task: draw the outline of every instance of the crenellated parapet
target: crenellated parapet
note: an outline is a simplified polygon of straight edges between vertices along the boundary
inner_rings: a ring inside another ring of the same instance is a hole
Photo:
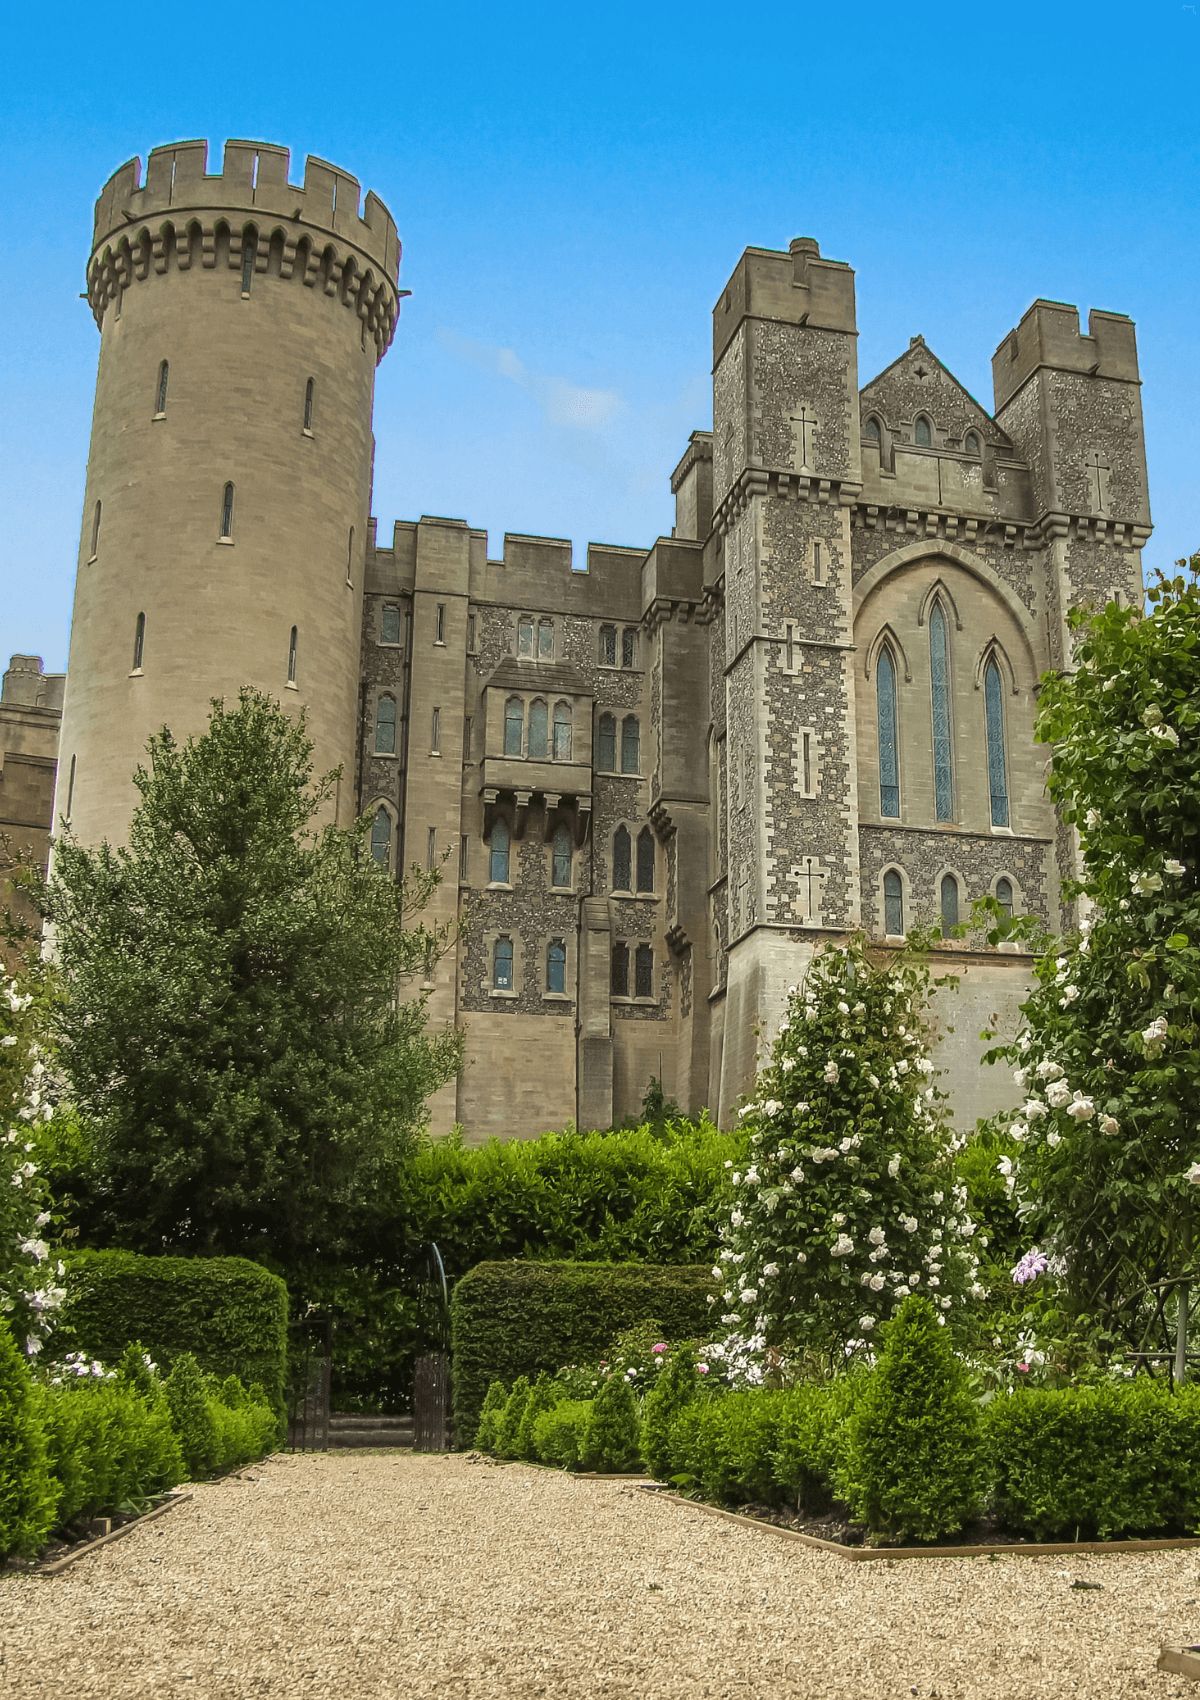
[[[254,253],[254,272],[288,281],[295,278],[355,312],[381,359],[394,335],[400,293],[397,284],[401,247],[394,219],[374,192],[369,192],[360,214],[360,183],[351,174],[309,155],[302,186],[288,181],[289,150],[269,144],[232,140],[225,144],[223,170],[218,174],[207,173],[207,142],[191,141],[157,148],[149,154],[144,184],[136,156],[112,175],[96,201],[93,249],[87,270],[88,300],[99,325],[106,309],[125,289],[169,270],[243,268],[248,244]]]

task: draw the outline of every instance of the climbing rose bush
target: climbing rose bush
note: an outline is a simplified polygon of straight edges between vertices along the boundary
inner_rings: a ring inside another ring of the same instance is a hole
[[[756,1385],[776,1372],[785,1377],[802,1352],[817,1350],[836,1360],[870,1348],[876,1330],[913,1292],[929,1298],[941,1325],[954,1316],[977,1283],[976,1231],[952,1157],[963,1142],[951,1136],[930,1055],[924,1016],[930,988],[929,970],[914,948],[873,962],[860,935],[844,946],[826,948],[813,959],[802,987],[791,987],[784,1020],[751,1098],[740,1111],[749,1134],[750,1162],[732,1173],[733,1195],[714,1275],[724,1284],[719,1315],[724,1337],[709,1349],[735,1385]]]
[[[45,1043],[49,994],[41,973],[30,971],[11,977],[0,975],[0,1313],[6,1317],[14,1337],[30,1359],[39,1353],[53,1326],[54,1314],[66,1296],[63,1264],[52,1256],[46,1234],[53,1221],[48,1189],[36,1163],[35,1129],[54,1115],[55,1084]]]

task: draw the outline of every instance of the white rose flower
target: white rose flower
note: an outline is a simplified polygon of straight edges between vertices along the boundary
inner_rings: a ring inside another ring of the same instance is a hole
[[[1051,1081],[1059,1079],[1065,1071],[1058,1063],[1048,1059],[1044,1059],[1037,1066],[1036,1072],[1041,1079]]]
[[[864,1315],[859,1318],[859,1327],[865,1332],[870,1332],[874,1328],[876,1319],[872,1316],[868,1315]]]
[[[877,1273],[868,1277],[865,1277],[872,1291],[879,1292],[885,1287],[885,1277],[881,1274]]]
[[[1175,877],[1181,877],[1185,872],[1185,866],[1181,862],[1174,858],[1168,858],[1164,864],[1165,872]]]
[[[897,1178],[901,1164],[901,1158],[899,1154],[894,1154],[889,1162],[887,1171],[890,1178]]]
[[[1081,1123],[1092,1119],[1095,1113],[1095,1107],[1093,1099],[1085,1095],[1081,1091],[1076,1091],[1068,1108],[1068,1112],[1076,1122]]]
[[[0,1039],[0,1046],[7,1048],[15,1047],[18,1041],[15,1035],[9,1034]]]
[[[940,1206],[944,1200],[944,1193],[941,1191],[935,1191],[933,1195],[933,1201],[935,1205]]]
[[[916,1287],[921,1281],[922,1277],[922,1273],[918,1270],[909,1275],[908,1279],[911,1286]]]
[[[1106,1115],[1101,1118],[1100,1125],[1101,1132],[1106,1135],[1116,1135],[1119,1131],[1119,1122],[1110,1115]]]
[[[1027,1129],[1024,1123],[1018,1121],[1009,1125],[1008,1132],[1011,1137],[1019,1142],[1023,1142],[1027,1133]]]
[[[797,1256],[796,1262],[801,1265],[806,1264],[807,1260],[806,1254],[804,1252],[800,1252]]]
[[[781,1068],[784,1073],[790,1072],[796,1067],[794,1059],[788,1058],[784,1058],[781,1063]]]
[[[886,1233],[881,1227],[877,1226],[870,1230],[868,1237],[871,1244],[877,1246],[882,1246],[886,1241]]]
[[[836,1085],[839,1080],[839,1069],[835,1062],[831,1061],[825,1066],[822,1077],[824,1083],[831,1085]]]
[[[832,1221],[834,1225],[840,1227],[845,1225],[846,1219],[845,1214],[839,1212],[832,1215]]]
[[[791,1171],[790,1178],[794,1182],[799,1183],[803,1181],[804,1175],[803,1169],[798,1166]]]
[[[1057,1131],[1053,1130],[1047,1134],[1047,1143],[1051,1148],[1055,1148],[1061,1141],[1061,1136]]]
[[[932,1273],[927,1280],[927,1286],[935,1289],[940,1287],[940,1277]]]
[[[849,1255],[854,1249],[854,1241],[847,1235],[843,1233],[838,1236],[834,1245],[831,1249],[831,1255],[837,1257]]]
[[[856,1016],[863,1016],[866,1012],[865,1004],[858,1002],[853,1007],[852,1013]]]
[[[1021,1108],[1021,1114],[1029,1121],[1035,1121],[1045,1117],[1049,1113],[1046,1105],[1038,1099],[1029,1099]]]
[[[895,1288],[895,1294],[896,1298],[901,1299],[906,1298],[910,1293],[910,1288],[905,1284],[901,1284]]]
[[[1071,1090],[1065,1081],[1055,1081],[1047,1088],[1047,1095],[1050,1105],[1056,1109],[1065,1107],[1071,1101]]]
[[[916,1231],[918,1224],[916,1218],[911,1216],[901,1216],[900,1221],[902,1228],[910,1235]]]
[[[843,1001],[838,1001],[837,1008],[840,1015],[849,1015],[850,1012],[849,1005]]]
[[[880,1082],[877,1076],[873,1073],[868,1075],[869,1082],[873,1089],[879,1090]]]
[[[1150,728],[1151,735],[1157,739],[1173,748],[1178,748],[1180,742],[1178,733],[1175,729],[1164,723]]]
[[[1013,1164],[1011,1158],[1002,1155],[997,1164],[998,1171],[1001,1175],[1006,1177],[1012,1174],[1013,1170]]]
[[[1200,1185],[1200,1162],[1194,1162],[1185,1173],[1183,1178],[1193,1185]]]

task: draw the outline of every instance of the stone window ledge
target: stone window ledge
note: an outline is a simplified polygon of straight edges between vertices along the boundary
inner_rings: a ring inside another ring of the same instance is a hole
[[[627,901],[655,903],[661,900],[659,894],[654,892],[634,892],[627,889],[615,888],[608,893],[611,898]]]
[[[488,987],[488,995],[493,998],[508,1000],[515,1000],[518,996],[517,991]]]
[[[658,998],[653,996],[649,997],[610,995],[610,1002],[624,1006],[658,1007],[659,1002]]]
[[[374,751],[370,751],[368,759],[390,762],[399,760],[397,752]]]
[[[485,889],[489,891],[504,892],[511,892],[515,889],[511,883],[499,882],[488,882]]]
[[[130,678],[138,678],[144,676],[144,671],[141,667],[131,670],[128,676]]]
[[[551,1001],[565,1003],[570,1003],[574,1001],[571,994],[564,992],[555,992],[547,991],[542,994],[542,1001]]]

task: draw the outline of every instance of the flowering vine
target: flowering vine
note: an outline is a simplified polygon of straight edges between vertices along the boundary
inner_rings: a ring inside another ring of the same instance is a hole
[[[46,1234],[53,1221],[49,1192],[36,1164],[35,1130],[54,1115],[54,1085],[43,1040],[48,1002],[44,981],[36,972],[10,977],[0,974],[0,1131],[0,1313],[5,1314],[16,1338],[31,1358],[37,1355],[51,1331],[54,1314],[66,1296],[62,1281],[65,1266],[53,1256]]]

